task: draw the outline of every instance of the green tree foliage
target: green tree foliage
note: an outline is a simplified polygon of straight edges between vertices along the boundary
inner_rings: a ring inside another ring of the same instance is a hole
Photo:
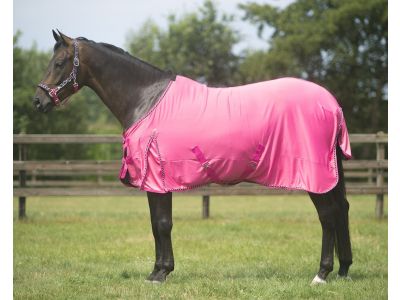
[[[128,47],[131,53],[136,56],[163,69],[169,69],[175,72],[207,83],[211,85],[228,85],[234,82],[233,75],[236,70],[238,61],[238,57],[233,54],[232,49],[239,39],[237,33],[228,24],[233,18],[225,15],[219,17],[215,6],[212,1],[205,1],[198,13],[189,13],[178,19],[175,15],[170,16],[168,20],[168,30],[162,31],[156,24],[151,21],[146,22],[140,30],[129,35],[128,42]]]
[[[233,16],[220,15],[212,1],[206,0],[197,12],[189,13],[179,17],[173,15],[169,17],[167,29],[163,30],[152,21],[148,21],[137,31],[129,33],[126,46],[132,54],[163,69],[170,69],[175,72],[215,86],[241,84],[287,76],[301,77],[318,83],[328,88],[338,99],[344,110],[350,132],[366,132],[387,131],[387,0],[299,0],[281,10],[269,5],[247,3],[240,6],[245,13],[244,20],[255,24],[262,39],[265,26],[273,27],[273,35],[265,41],[270,46],[266,51],[248,49],[241,54],[241,59],[232,51],[241,36],[231,28]],[[31,100],[47,66],[51,53],[38,51],[35,46],[26,50],[18,45],[19,32],[14,37],[14,133],[121,133],[120,125],[93,92],[86,87],[72,97],[66,106],[47,114],[37,112],[33,107]],[[29,158],[59,159],[76,157],[104,159],[120,157],[119,145],[101,145],[94,147],[74,147],[59,145],[49,145],[29,151]]]
[[[256,25],[261,38],[265,26],[271,26],[274,31],[272,36],[269,40],[270,46],[269,51],[249,53],[241,65],[238,79],[243,82],[250,82],[274,78],[282,76],[298,76],[321,84],[326,87],[339,99],[348,120],[348,126],[351,132],[375,132],[379,130],[387,130],[387,0],[299,0],[281,10],[269,5],[263,5],[254,3],[239,5],[245,12],[245,19]]]

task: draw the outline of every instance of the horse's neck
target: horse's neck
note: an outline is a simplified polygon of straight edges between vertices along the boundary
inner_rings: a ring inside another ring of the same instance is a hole
[[[93,89],[119,121],[125,130],[126,129],[150,110],[167,86],[172,76],[133,57],[112,51],[98,44],[88,45],[89,48],[85,56],[84,62],[88,69],[88,76],[86,85]]]

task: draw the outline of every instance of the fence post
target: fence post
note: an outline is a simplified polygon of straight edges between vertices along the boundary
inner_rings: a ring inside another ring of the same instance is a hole
[[[25,196],[21,196],[20,198],[19,196],[19,219],[23,219],[26,218],[26,198]],[[26,170],[20,170],[19,173],[19,181],[20,187],[26,187]],[[26,160],[26,145],[24,144],[20,144],[19,149],[19,160],[21,161]]]
[[[209,210],[210,196],[208,195],[203,195],[202,198],[202,215],[203,219],[205,219],[209,218],[210,213]]]
[[[384,198],[384,194],[379,192],[376,196],[376,205],[375,214],[376,218],[381,219],[383,216]],[[377,142],[377,160],[378,162],[385,159],[385,145],[382,143]],[[378,167],[377,172],[376,183],[377,187],[382,188],[383,188],[384,182],[384,176],[383,169]],[[377,136],[379,136],[383,134],[383,132],[379,132],[378,131]]]
[[[104,181],[103,180],[100,170],[97,170],[96,173],[97,179],[97,183],[100,184]]]

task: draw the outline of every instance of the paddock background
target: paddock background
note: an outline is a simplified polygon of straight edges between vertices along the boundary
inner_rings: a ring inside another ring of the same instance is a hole
[[[320,256],[321,230],[315,209],[307,196],[299,195],[243,196],[213,197],[211,218],[205,221],[200,217],[198,197],[182,194],[173,198],[174,225],[173,238],[176,268],[165,285],[159,286],[145,283],[145,278],[152,268],[153,260],[153,241],[146,198],[142,196],[120,197],[30,197],[29,218],[24,221],[18,221],[18,202],[14,199],[14,299],[311,299],[387,299],[387,217],[376,221],[372,208],[376,197],[369,195],[350,195],[350,226],[354,255],[354,263],[350,272],[353,282],[335,280],[338,265],[336,257],[334,271],[328,278],[328,286],[310,287],[309,283],[317,271]]]
[[[317,215],[308,196],[303,194],[260,195],[269,190],[262,187],[241,185],[237,188],[213,187],[206,190],[213,200],[207,203],[208,219],[204,221],[204,198],[202,215],[199,196],[183,193],[174,193],[174,222],[173,239],[176,262],[176,269],[162,288],[143,282],[152,267],[154,248],[146,199],[143,192],[123,187],[116,177],[120,161],[53,161],[29,160],[29,144],[66,143],[120,143],[120,136],[42,135],[14,135],[14,142],[20,146],[20,160],[14,161],[15,173],[15,195],[28,195],[28,218],[20,218],[20,199],[14,197],[14,299],[96,299],[100,298],[145,299],[241,299],[255,298],[266,299],[320,298],[349,299],[386,299],[388,278],[387,267],[387,204],[383,200],[387,187],[386,134],[380,133],[376,135],[352,135],[353,143],[366,142],[376,148],[376,160],[352,161],[355,170],[347,168],[346,173],[351,177],[353,192],[364,191],[364,195],[349,194],[351,231],[355,263],[351,269],[352,282],[335,280],[337,266],[329,278],[329,286],[314,288],[308,286],[319,264],[321,231]],[[72,197],[49,196],[49,190],[61,195],[76,195]],[[81,197],[84,192],[97,194],[97,197]],[[379,219],[374,211],[373,206],[380,207]],[[90,165],[92,169],[83,174],[77,174]],[[123,196],[132,192],[132,197]],[[107,193],[117,195],[105,197]]]
[[[26,198],[30,196],[107,196],[136,195],[141,193],[140,190],[123,187],[117,176],[121,164],[120,160],[84,160],[80,159],[66,160],[34,160],[30,159],[41,146],[55,145],[59,146],[66,144],[73,154],[83,146],[117,146],[112,158],[119,156],[121,139],[120,135],[50,135],[20,134],[14,136],[14,147],[18,154],[18,160],[14,160],[14,196],[19,196],[19,216],[22,220],[26,215]],[[347,189],[348,194],[376,194],[375,215],[378,219],[384,216],[383,208],[384,196],[388,190],[387,184],[388,162],[386,158],[388,138],[386,133],[379,132],[375,134],[351,134],[350,139],[352,146],[362,146],[362,149],[374,149],[376,153],[375,159],[357,159],[357,155],[353,153],[354,159],[343,162]],[[203,218],[208,218],[210,214],[210,196],[219,195],[265,195],[272,194],[305,193],[301,191],[293,191],[282,189],[272,189],[248,183],[241,183],[237,185],[225,187],[213,184],[185,192],[199,195],[203,197],[202,210]],[[84,151],[79,158],[84,156]]]

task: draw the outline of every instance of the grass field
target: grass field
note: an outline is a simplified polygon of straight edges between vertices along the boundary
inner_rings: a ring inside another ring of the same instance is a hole
[[[328,278],[328,284],[324,286],[310,287],[310,282],[318,270],[321,244],[321,229],[315,210],[307,196],[231,197],[211,197],[211,219],[201,220],[201,198],[182,194],[174,198],[174,220],[173,239],[176,267],[166,283],[162,285],[149,284],[144,280],[153,267],[153,239],[151,233],[146,197],[83,197],[67,198],[61,197],[31,198],[27,200],[28,220],[21,222],[17,220],[17,199],[14,203],[14,299],[386,299],[388,291],[387,256],[387,219],[380,221],[374,219],[374,196],[349,196],[351,230],[354,260],[350,273],[353,281],[336,280],[338,264],[336,259],[335,270]]]

